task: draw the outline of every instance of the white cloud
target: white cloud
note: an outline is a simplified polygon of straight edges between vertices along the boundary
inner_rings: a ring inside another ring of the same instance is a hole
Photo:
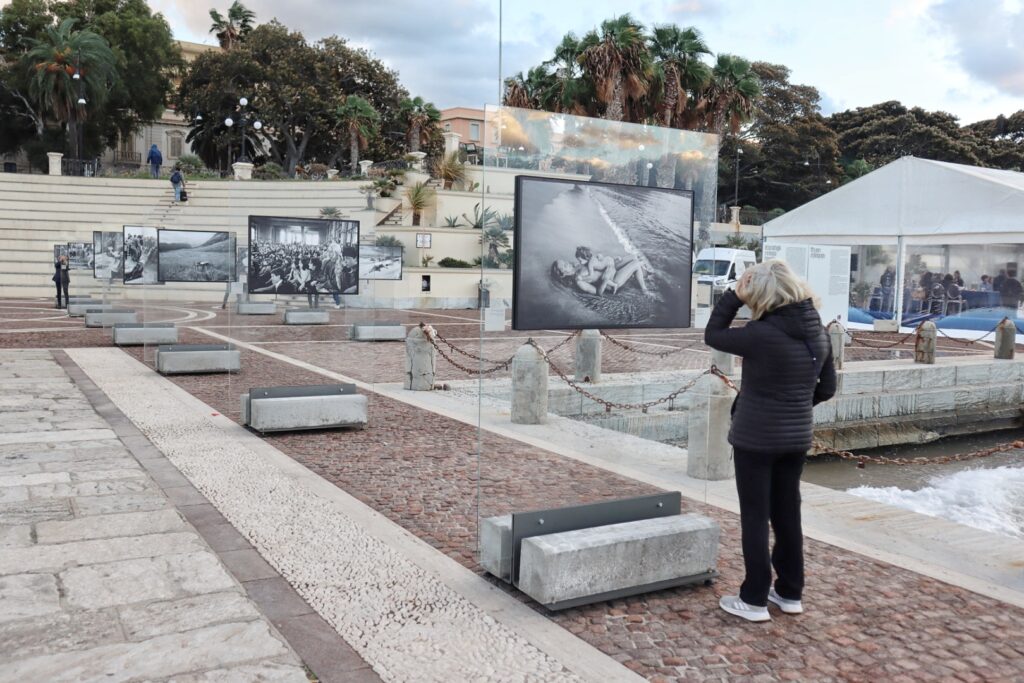
[[[957,63],[971,76],[994,87],[1003,94],[1024,96],[1024,11],[1017,5],[1002,2],[998,0],[945,0],[930,8],[930,15],[952,40]]]

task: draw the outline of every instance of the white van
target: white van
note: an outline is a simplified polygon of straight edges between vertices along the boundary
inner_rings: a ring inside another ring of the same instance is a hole
[[[698,283],[724,288],[736,282],[745,270],[755,265],[757,261],[755,251],[730,248],[720,248],[715,247],[701,249],[693,266],[693,274]]]

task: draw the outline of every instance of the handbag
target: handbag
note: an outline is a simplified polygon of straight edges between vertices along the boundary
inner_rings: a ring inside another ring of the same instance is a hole
[[[188,201],[188,196],[187,192],[185,188],[182,188],[182,189],[180,193],[180,201],[184,202]]]

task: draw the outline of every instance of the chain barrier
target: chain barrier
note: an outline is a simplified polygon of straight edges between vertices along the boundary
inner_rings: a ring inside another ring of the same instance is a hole
[[[999,323],[980,337],[970,340],[959,339],[948,334],[942,329],[937,327],[937,332],[944,337],[951,340],[967,346],[975,344],[983,340],[991,334],[997,331],[997,330],[1003,321],[1000,321]],[[1004,318],[1006,321],[1008,318]]]
[[[462,372],[472,375],[488,375],[509,368],[514,358],[514,354],[505,360],[497,361],[485,358],[459,348],[447,339],[431,326],[421,322],[419,326],[436,351],[449,363]],[[491,365],[491,367],[484,369],[469,367],[457,361],[443,348],[437,342],[441,342],[453,351],[473,360]],[[578,330],[554,346],[548,353],[553,353],[567,344],[579,335]]]
[[[602,331],[600,331],[601,336],[615,346],[632,353],[659,358],[665,358],[671,355],[687,350],[691,349],[704,342],[700,339],[696,340],[688,345],[680,347],[674,347],[665,351],[652,351],[644,350],[628,345]]]
[[[598,396],[579,384],[550,359],[548,352],[531,338],[525,343],[537,350],[553,372],[563,381],[575,391],[585,397],[603,406],[606,413],[610,413],[612,409],[627,410],[640,410],[646,414],[649,408],[672,402],[681,395],[693,388],[702,377],[706,375],[717,376],[735,389],[735,384],[715,366],[698,374],[687,383],[662,398],[640,403],[632,403],[613,402]]]

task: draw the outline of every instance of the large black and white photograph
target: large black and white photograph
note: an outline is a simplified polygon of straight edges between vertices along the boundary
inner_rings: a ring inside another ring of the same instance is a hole
[[[519,176],[516,180],[515,252],[513,328],[518,330],[620,328],[681,328],[690,326],[690,305],[693,204],[692,191]]]
[[[123,231],[93,231],[94,268],[93,273],[95,278],[106,280],[123,278]]]
[[[158,279],[163,282],[228,282],[233,279],[236,255],[233,233],[222,231],[199,231],[160,229],[158,237]]]
[[[363,280],[402,280],[403,246],[389,246],[361,245],[359,249],[359,278]]]
[[[154,227],[134,226],[124,226],[123,231],[124,258],[123,277],[124,284],[137,285],[151,285],[160,283],[159,276],[158,229]]]
[[[345,220],[250,216],[248,289],[250,294],[304,294],[318,293],[359,294],[359,221]]]
[[[67,253],[69,266],[69,270],[87,270],[92,271],[94,267],[93,260],[93,244],[90,242],[69,242],[67,245]]]

